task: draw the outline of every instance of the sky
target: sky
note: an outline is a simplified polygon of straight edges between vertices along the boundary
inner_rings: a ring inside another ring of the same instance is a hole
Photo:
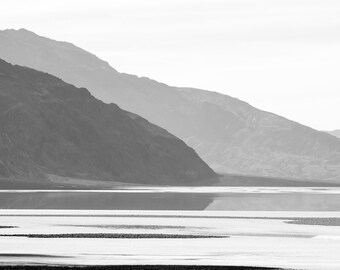
[[[72,43],[95,54],[108,62],[118,71],[148,77],[172,86],[185,86],[220,92],[243,100],[260,109],[272,112],[320,130],[340,129],[340,0],[334,0],[90,0],[1,0],[0,30],[25,28],[43,36]]]

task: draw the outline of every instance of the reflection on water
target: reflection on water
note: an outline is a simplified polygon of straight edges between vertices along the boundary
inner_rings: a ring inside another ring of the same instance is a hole
[[[340,211],[340,188],[332,188],[317,189],[309,188],[254,188],[250,187],[234,188],[217,187],[211,188],[197,187],[199,188],[175,187],[134,188],[111,190],[71,191],[0,191],[0,207],[3,209],[92,209],[115,210],[205,210],[262,211]]]
[[[182,210],[180,209],[204,210],[213,200],[210,195],[197,196],[194,194],[185,194],[165,193],[161,194],[155,193],[111,193],[83,192],[79,193],[75,192],[68,192],[64,193],[60,192],[41,192],[37,193],[31,192],[29,193],[2,193],[0,199],[0,207],[3,209],[77,209],[128,210]]]
[[[213,201],[205,210],[214,210],[257,211],[340,211],[340,194],[328,194],[288,193],[282,194],[229,194],[226,196],[216,196]]]

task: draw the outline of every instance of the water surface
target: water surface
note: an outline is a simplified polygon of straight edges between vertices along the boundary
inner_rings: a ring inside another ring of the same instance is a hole
[[[68,209],[137,210],[210,210],[279,211],[340,211],[340,188],[319,188],[297,187],[177,187],[127,187],[107,190],[0,190],[0,208],[5,209]]]

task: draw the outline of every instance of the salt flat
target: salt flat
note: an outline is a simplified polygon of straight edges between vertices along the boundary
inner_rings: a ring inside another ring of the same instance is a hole
[[[47,264],[103,265],[134,264],[233,265],[263,266],[280,267],[296,269],[338,269],[340,264],[340,226],[334,226],[295,224],[287,223],[288,221],[305,219],[310,221],[322,219],[340,220],[340,212],[254,211],[125,211],[113,210],[109,211],[97,210],[0,210],[0,226],[15,226],[11,228],[0,228],[0,260],[2,264],[28,264],[32,263]],[[128,234],[140,234],[151,235],[156,233],[170,236],[165,239],[144,238],[140,239],[105,238],[63,238],[62,234],[113,234],[117,235]],[[171,235],[226,236],[221,238],[171,238]],[[34,234],[59,234],[61,238],[29,238]]]

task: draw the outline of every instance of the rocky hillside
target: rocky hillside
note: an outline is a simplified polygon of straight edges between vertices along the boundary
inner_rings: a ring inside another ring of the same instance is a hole
[[[208,139],[203,142],[194,137],[187,138],[188,144],[195,148],[212,166],[223,171],[227,166],[230,171],[237,172],[247,171],[256,175],[277,176],[291,178],[330,179],[337,180],[340,173],[340,140],[326,134],[271,113],[259,110],[242,101],[217,93],[202,90],[181,88],[177,90],[188,100],[201,106],[215,106],[220,111],[217,115],[228,113],[234,115],[234,121],[229,120],[227,126],[219,125],[220,130],[216,130],[215,139],[219,134],[226,137],[214,140]]]
[[[106,102],[114,102],[124,109],[134,112],[174,134],[184,140],[197,151],[202,158],[213,168],[219,172],[264,176],[312,179],[340,179],[340,140],[323,132],[317,131],[269,112],[259,110],[244,102],[226,95],[196,89],[172,87],[146,78],[117,72],[108,63],[85,51],[69,43],[56,41],[39,36],[29,31],[22,29],[20,30],[7,30],[0,32],[0,56],[11,62],[28,66],[56,75],[66,81],[79,86],[86,86],[94,96]]]
[[[27,68],[10,64],[0,59],[0,177],[32,180],[39,179],[46,179],[48,175],[54,175],[78,178],[139,183],[188,185],[195,184],[211,184],[214,180],[215,174],[199,157],[196,153],[183,142],[163,129],[132,113],[124,111],[114,104],[106,104],[92,96],[86,88],[77,88],[51,75]]]

